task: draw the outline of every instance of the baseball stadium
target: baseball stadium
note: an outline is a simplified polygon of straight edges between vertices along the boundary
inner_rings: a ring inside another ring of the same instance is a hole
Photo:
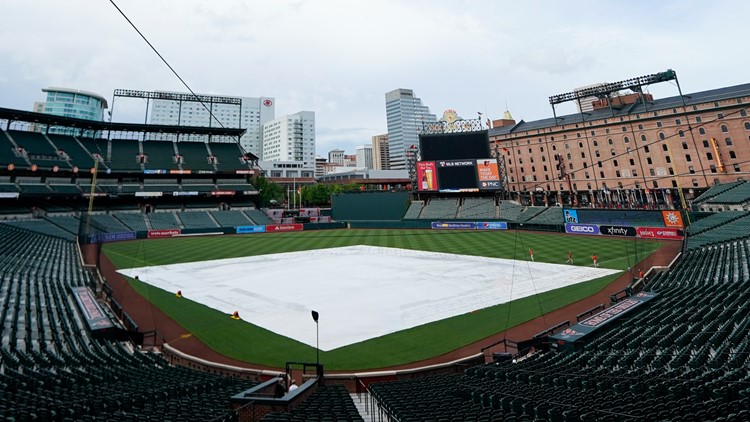
[[[748,234],[750,184],[741,180],[693,192],[692,211],[669,202],[623,202],[587,208],[573,198],[540,206],[510,199],[492,130],[443,127],[423,133],[413,163],[410,183],[403,189],[373,184],[331,196],[330,207],[282,209],[263,202],[259,187],[264,179],[256,158],[237,143],[244,130],[91,121],[0,108],[0,328],[0,415],[8,421],[187,421],[504,421],[749,420],[750,412],[749,336],[750,238]],[[173,140],[151,140],[156,134],[174,136]],[[704,211],[732,205],[733,211]],[[197,134],[209,140],[190,141]]]

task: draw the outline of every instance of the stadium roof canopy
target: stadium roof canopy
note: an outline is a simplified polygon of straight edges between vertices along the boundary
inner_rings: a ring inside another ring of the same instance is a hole
[[[489,137],[533,130],[550,128],[565,125],[618,117],[645,113],[674,108],[681,108],[683,104],[680,96],[666,98],[643,102],[639,100],[635,103],[612,109],[606,108],[589,112],[578,113],[527,122],[522,120],[515,125],[489,129]],[[750,95],[750,84],[738,85],[683,95],[686,105],[689,106],[714,101],[728,100]]]
[[[131,123],[123,123],[96,121],[59,116],[49,114],[4,108],[0,108],[0,120],[8,120],[8,123],[16,121],[79,129],[98,132],[102,131],[183,134],[188,134],[241,137],[247,129],[237,128],[205,127],[191,126],[159,125]]]

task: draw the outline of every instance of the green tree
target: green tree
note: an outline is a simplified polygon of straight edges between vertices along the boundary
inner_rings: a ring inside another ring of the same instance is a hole
[[[325,205],[330,204],[330,198],[332,191],[331,185],[319,184],[307,185],[302,188],[302,202],[307,205]]]
[[[281,186],[278,185],[272,181],[262,176],[259,176],[256,183],[260,194],[262,205],[265,206],[273,205],[282,203],[284,199],[284,191]]]

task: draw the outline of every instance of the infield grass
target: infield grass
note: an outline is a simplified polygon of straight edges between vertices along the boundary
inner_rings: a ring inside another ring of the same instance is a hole
[[[597,254],[601,267],[623,270],[646,257],[660,246],[659,242],[641,240],[508,231],[366,230],[358,229],[245,235],[141,240],[104,245],[104,252],[119,269],[357,245],[388,247],[509,259],[528,260],[528,249],[534,249],[535,261],[564,264],[569,250],[574,253],[575,265],[591,265],[591,254]],[[360,370],[390,367],[439,356],[597,293],[621,275],[616,274],[548,292],[416,327],[326,352],[320,351],[320,360],[328,370]],[[215,351],[238,360],[282,369],[286,361],[315,361],[315,348],[253,325],[251,321],[234,321],[225,314],[186,299],[177,299],[174,294],[130,279],[131,285],[142,295]],[[166,339],[177,346],[180,339]],[[312,320],[299,323],[310,323],[311,330],[315,328]],[[549,321],[551,325],[561,321]]]

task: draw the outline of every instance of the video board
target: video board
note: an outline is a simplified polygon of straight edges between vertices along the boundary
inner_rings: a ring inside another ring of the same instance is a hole
[[[475,192],[501,189],[501,184],[498,164],[496,158],[490,158],[489,143],[487,131],[433,135],[420,135],[420,150],[422,161],[417,162],[417,190],[425,192]]]

